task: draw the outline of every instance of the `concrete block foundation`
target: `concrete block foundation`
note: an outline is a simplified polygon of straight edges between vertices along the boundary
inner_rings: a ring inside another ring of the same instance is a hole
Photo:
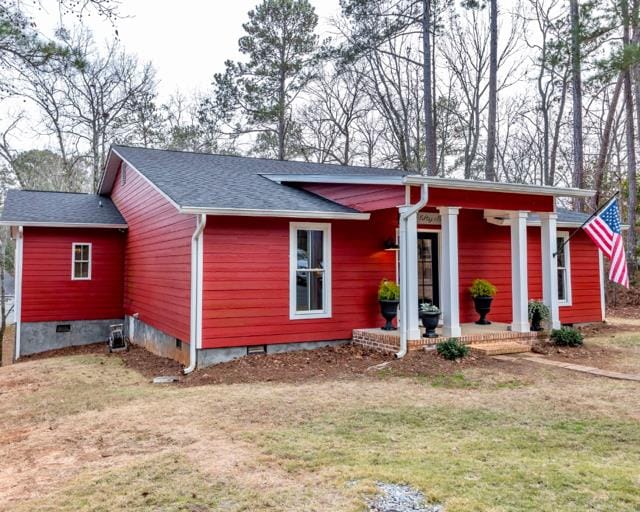
[[[107,341],[110,333],[110,325],[123,323],[123,319],[117,319],[72,321],[38,322],[22,322],[21,328],[20,356],[27,355],[73,346],[83,345]]]
[[[125,318],[125,331],[132,343],[142,346],[147,350],[159,356],[173,359],[184,365],[189,365],[189,344],[183,340],[179,340],[132,316],[127,315]]]

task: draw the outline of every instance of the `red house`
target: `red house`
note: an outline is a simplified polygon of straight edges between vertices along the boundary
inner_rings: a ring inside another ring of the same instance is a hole
[[[97,195],[23,191],[9,191],[0,223],[11,226],[16,242],[17,356],[72,344],[105,340],[110,323],[124,323],[131,339],[154,352],[184,362],[187,371],[254,352],[271,352],[314,347],[351,340],[355,329],[359,342],[369,334],[374,345],[382,334],[368,329],[381,326],[376,290],[381,278],[398,279],[402,292],[397,346],[400,354],[422,338],[417,315],[420,301],[431,300],[442,309],[441,336],[464,337],[466,326],[477,318],[468,290],[473,278],[487,278],[499,288],[490,315],[495,333],[499,325],[512,333],[528,333],[527,303],[531,299],[543,299],[551,310],[551,326],[602,321],[604,317],[602,256],[587,236],[580,232],[555,255],[558,243],[583,222],[584,216],[557,208],[557,198],[591,197],[592,191],[428,177],[393,170],[306,163],[112,146]]]

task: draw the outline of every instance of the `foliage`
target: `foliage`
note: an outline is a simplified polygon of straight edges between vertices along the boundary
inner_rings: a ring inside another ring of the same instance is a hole
[[[497,288],[493,284],[487,280],[483,279],[474,279],[472,285],[469,289],[469,291],[474,298],[479,297],[494,297],[497,292]]]
[[[400,288],[398,284],[385,278],[380,283],[378,290],[378,300],[399,300],[400,296]]]
[[[263,0],[257,7],[249,12],[249,21],[242,25],[246,35],[239,39],[239,51],[248,58],[245,62],[227,61],[225,72],[214,75],[214,98],[205,103],[205,108],[216,112],[239,131],[249,131],[256,134],[260,154],[285,159],[289,153],[288,148],[292,127],[292,104],[313,76],[312,70],[318,39],[314,32],[319,19],[308,0]]]
[[[550,337],[551,341],[558,346],[565,346],[574,347],[582,345],[584,339],[583,334],[573,328],[563,327],[560,329],[556,329],[552,330]]]
[[[435,305],[432,303],[425,302],[420,304],[420,313],[434,314],[438,314],[441,312],[439,308]]]
[[[528,304],[528,317],[530,321],[533,318],[534,314],[538,313],[541,320],[547,320],[550,316],[550,312],[548,307],[542,301],[536,300],[530,300]]]
[[[454,360],[466,357],[469,353],[470,350],[468,346],[462,343],[456,338],[449,338],[448,340],[440,342],[436,345],[436,349],[439,355],[448,360]]]

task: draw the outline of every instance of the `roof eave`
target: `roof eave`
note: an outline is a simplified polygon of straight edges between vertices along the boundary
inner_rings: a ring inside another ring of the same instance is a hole
[[[11,226],[34,227],[72,228],[89,228],[112,229],[128,229],[128,224],[112,224],[90,223],[75,223],[53,222],[26,221],[8,220],[0,220],[0,226]]]
[[[304,218],[346,220],[370,220],[370,214],[358,212],[338,212],[316,211],[290,210],[245,209],[206,207],[196,207],[186,206],[179,209],[180,213],[191,214],[201,214],[221,216],[271,217],[286,218]]]
[[[337,184],[377,185],[403,185],[404,176],[370,176],[348,175],[312,175],[276,174],[260,173],[265,178],[280,184],[285,183],[314,183]]]

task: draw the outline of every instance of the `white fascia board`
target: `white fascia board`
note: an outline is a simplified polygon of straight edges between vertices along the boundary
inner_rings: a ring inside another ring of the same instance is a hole
[[[278,183],[288,182],[307,183],[345,184],[370,185],[403,185],[403,176],[369,176],[347,175],[300,175],[290,174],[286,175],[274,174],[260,174],[265,178]]]
[[[94,228],[117,229],[128,229],[128,224],[106,224],[84,223],[72,223],[50,222],[39,222],[9,221],[0,221],[0,226],[12,226],[35,227],[71,228]]]
[[[180,213],[191,214],[203,214],[221,216],[269,217],[290,218],[304,218],[346,220],[370,220],[370,213],[333,212],[311,211],[287,210],[246,209],[206,207],[183,207],[179,209]]]
[[[419,185],[425,183],[433,187],[438,188],[491,191],[506,193],[515,193],[561,197],[585,197],[589,198],[595,195],[595,191],[591,190],[570,188],[559,188],[555,187],[505,183],[484,181],[477,181],[446,178],[431,177],[418,175],[410,175],[403,179],[403,184],[414,185]]]

